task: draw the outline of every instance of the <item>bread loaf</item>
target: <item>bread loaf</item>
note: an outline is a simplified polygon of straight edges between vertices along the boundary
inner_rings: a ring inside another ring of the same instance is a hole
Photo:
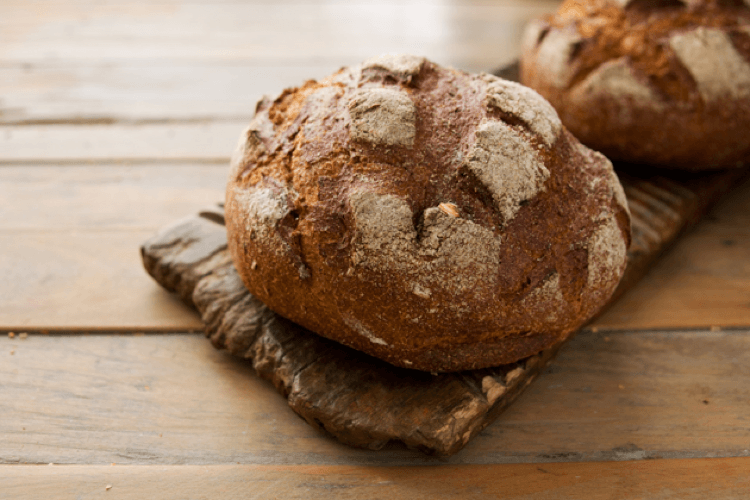
[[[749,0],[567,0],[556,14],[531,23],[525,31],[521,64],[521,81],[548,99],[557,110],[565,126],[585,144],[616,160],[697,170],[742,166],[750,161],[750,7]]]
[[[232,161],[226,199],[226,217],[230,253],[248,289],[276,312],[317,333],[402,367],[436,372],[466,370],[512,362],[539,351],[574,331],[607,301],[623,273],[629,241],[629,214],[622,189],[607,158],[581,145],[562,125],[553,108],[533,90],[486,74],[474,75],[442,67],[415,56],[382,56],[261,101]]]

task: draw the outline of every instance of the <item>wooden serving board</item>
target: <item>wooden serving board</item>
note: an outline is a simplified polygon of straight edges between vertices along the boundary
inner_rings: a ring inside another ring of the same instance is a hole
[[[436,375],[398,368],[317,335],[275,314],[245,289],[228,255],[222,207],[216,206],[174,223],[145,242],[141,249],[145,269],[166,289],[174,292],[200,312],[208,336],[215,347],[251,361],[257,373],[274,384],[277,390],[288,399],[290,407],[310,424],[353,446],[378,449],[392,441],[432,454],[447,456],[455,453],[492,421],[532,382],[553,358],[563,343],[518,362],[490,369]],[[621,166],[618,170],[632,213],[633,241],[629,250],[627,270],[613,300],[638,281],[658,256],[689,226],[698,220],[711,204],[747,173],[746,169],[707,174],[651,173]]]

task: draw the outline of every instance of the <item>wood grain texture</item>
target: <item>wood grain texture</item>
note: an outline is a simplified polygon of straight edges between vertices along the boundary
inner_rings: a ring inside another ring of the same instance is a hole
[[[750,456],[746,417],[750,411],[750,330],[726,332],[637,332],[625,334],[582,333],[563,348],[551,366],[500,417],[451,458],[440,459],[392,445],[378,451],[356,449],[338,443],[297,416],[269,383],[255,375],[251,364],[218,351],[198,335],[29,335],[27,339],[0,337],[0,459],[3,464],[196,464],[335,465],[379,466],[622,461],[647,459]]]
[[[436,455],[449,456],[457,452],[513,402],[554,356],[563,342],[519,362],[488,369],[437,375],[397,368],[331,341],[325,340],[277,315],[247,292],[237,273],[227,250],[223,210],[206,210],[168,226],[144,243],[142,250],[144,267],[156,281],[200,312],[209,338],[218,349],[226,348],[232,355],[251,360],[257,373],[270,381],[289,402],[290,407],[311,425],[322,429],[346,444],[378,450],[392,441]],[[628,252],[628,266],[613,300],[638,281],[651,263],[737,179],[746,174],[743,170],[720,173],[692,175],[674,174],[669,178],[647,174],[623,176],[625,191],[632,208],[633,241]]]
[[[5,166],[0,168],[0,189],[6,202],[0,206],[0,237],[5,242],[0,257],[0,272],[5,284],[0,290],[0,327],[56,329],[196,330],[202,327],[196,315],[151,282],[139,267],[137,248],[143,239],[162,226],[223,198],[227,168],[223,165],[178,164],[169,165],[153,162],[141,165],[103,164],[56,166]],[[598,328],[616,329],[639,328],[701,328],[750,325],[750,271],[744,263],[750,262],[750,237],[748,233],[750,181],[743,182],[651,269],[647,276],[592,325]],[[76,289],[71,288],[70,269],[76,269]],[[77,303],[65,302],[72,289]],[[89,252],[95,248],[99,256],[91,260]]]
[[[166,164],[156,161],[151,163],[131,165],[124,163],[109,165],[100,163],[44,166],[8,165],[0,168],[0,189],[4,203],[0,204],[0,233],[66,233],[73,238],[81,232],[155,230],[184,216],[223,199],[228,173],[228,164],[205,165],[192,163]]]
[[[78,64],[52,63],[0,65],[0,124],[22,126],[39,125],[86,124],[93,125],[173,123],[250,120],[254,114],[256,102],[265,94],[275,95],[285,88],[299,85],[310,78],[319,79],[338,70],[342,62],[326,61],[316,64],[300,61],[288,64],[270,62],[262,64],[205,60],[201,61],[169,62],[142,60],[114,64],[98,63]]]
[[[628,269],[611,301],[613,303],[643,277],[646,272],[665,250],[673,245],[677,239],[687,228],[691,228],[705,215],[707,210],[739,183],[750,180],[749,169],[737,169],[714,173],[694,173],[674,171],[661,171],[654,169],[644,169],[624,164],[616,164],[615,169],[622,183],[631,213],[632,242],[628,250]]]
[[[118,124],[107,126],[95,125],[40,125],[21,127],[0,127],[0,164],[9,164],[23,162],[27,164],[48,163],[52,164],[97,162],[150,161],[156,160],[178,162],[197,161],[227,164],[243,129],[247,126],[247,121],[230,121],[224,122],[146,124]]]
[[[427,0],[418,3],[320,0],[305,2],[163,0],[158,2],[34,1],[5,0],[0,7],[0,124],[89,123],[102,125],[142,121],[222,120],[251,117],[256,101],[265,93],[278,94],[284,87],[302,84],[307,78],[320,78],[345,65],[354,64],[383,52],[409,52],[427,56],[440,63],[475,72],[502,65],[518,53],[522,28],[528,20],[557,8],[557,0],[447,1]]]
[[[183,498],[216,500],[242,498],[265,499],[398,499],[420,500],[447,499],[537,499],[552,500],[578,498],[605,500],[616,498],[645,498],[662,500],[745,499],[750,488],[750,458],[701,460],[665,460],[638,462],[527,465],[370,468],[343,466],[312,467],[293,466],[21,466],[4,469],[4,485],[0,500],[66,498],[121,500],[140,500],[144,498]]]
[[[47,231],[1,231],[0,274],[3,284],[0,288],[0,326],[9,329],[68,331],[82,330],[153,331],[195,331],[203,329],[199,317],[175,297],[165,293],[143,273],[137,249],[140,243],[151,234],[152,230],[80,230],[74,229],[58,231],[53,228]]]
[[[203,328],[198,317],[175,298],[163,293],[141,271],[137,248],[144,238],[160,227],[188,212],[222,198],[227,170],[224,165],[151,165],[144,166],[104,166],[30,167],[9,166],[0,168],[0,189],[5,201],[0,208],[0,238],[3,242],[3,250],[0,254],[0,276],[5,280],[0,292],[0,325],[7,328],[50,329],[193,331]]]
[[[350,64],[383,52],[407,52],[430,55],[442,64],[461,65],[475,71],[493,67],[518,53],[521,29],[525,21],[554,9],[558,2],[547,0],[506,0],[491,2],[485,0],[401,2],[390,0],[375,3],[365,0],[347,2],[330,0],[268,2],[263,0],[246,2],[228,1],[219,2],[164,0],[157,2],[37,1],[5,0],[0,8],[0,61],[32,64],[51,61],[108,63],[134,60],[183,61],[239,61],[254,64],[322,60],[340,64]]]

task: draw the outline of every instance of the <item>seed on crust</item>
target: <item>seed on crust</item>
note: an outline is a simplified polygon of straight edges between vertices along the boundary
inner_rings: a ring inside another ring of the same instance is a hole
[[[452,203],[440,203],[438,207],[445,214],[455,218],[459,217],[458,207]]]

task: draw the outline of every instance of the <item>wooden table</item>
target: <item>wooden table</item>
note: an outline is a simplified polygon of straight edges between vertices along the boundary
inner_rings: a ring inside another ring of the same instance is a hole
[[[214,350],[201,334],[197,315],[157,286],[140,267],[138,245],[162,226],[222,199],[228,158],[259,97],[383,52],[413,52],[469,71],[492,70],[516,57],[523,22],[556,8],[557,2],[541,0],[449,0],[424,2],[177,0],[142,2],[119,0],[3,0],[0,4],[0,384],[0,498],[387,498],[391,499],[490,498],[747,498],[750,494],[750,181],[737,186],[625,296],[563,349],[558,358],[506,413],[455,456],[443,460],[396,447],[376,452],[348,448],[317,432],[292,412],[269,384],[257,378],[249,365]]]

